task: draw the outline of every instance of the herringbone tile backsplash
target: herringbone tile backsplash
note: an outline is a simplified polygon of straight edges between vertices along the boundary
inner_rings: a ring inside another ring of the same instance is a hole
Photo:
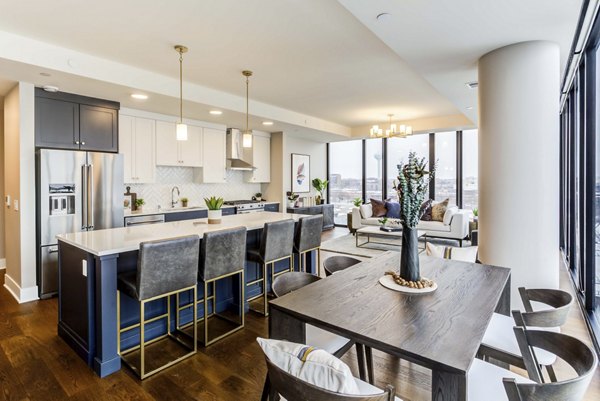
[[[178,187],[180,191],[180,197],[188,197],[190,206],[204,206],[204,197],[217,196],[222,197],[226,200],[251,199],[257,192],[261,192],[261,184],[245,183],[243,171],[227,170],[227,182],[220,184],[198,184],[193,182],[193,168],[187,167],[156,167],[156,182],[153,184],[130,184],[126,183],[125,186],[131,186],[131,192],[136,193],[138,198],[143,198],[148,208],[155,208],[159,205],[163,208],[170,207],[171,197],[171,191],[174,186]]]

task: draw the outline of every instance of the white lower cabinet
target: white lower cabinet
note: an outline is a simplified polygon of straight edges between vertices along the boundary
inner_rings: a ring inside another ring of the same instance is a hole
[[[124,155],[124,183],[155,183],[155,121],[151,119],[120,115],[119,120],[119,153]]]

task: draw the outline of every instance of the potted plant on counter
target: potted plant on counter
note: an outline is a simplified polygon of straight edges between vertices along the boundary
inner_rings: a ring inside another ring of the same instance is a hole
[[[262,201],[262,193],[259,192],[254,195],[253,199],[257,201]]]
[[[186,197],[184,197],[180,199],[182,206],[183,207],[187,207],[188,205],[188,201],[190,200]]]
[[[135,210],[141,212],[145,203],[144,199],[142,198],[137,198],[135,201]]]
[[[328,180],[321,180],[320,178],[316,178],[312,180],[312,184],[315,189],[319,192],[319,194],[317,198],[317,203],[320,204],[324,204],[325,199],[324,198],[324,193],[328,185]]]
[[[209,198],[204,198],[206,205],[208,209],[208,224],[220,224],[221,222],[222,212],[221,208],[223,204],[223,198],[213,196]]]
[[[295,192],[288,191],[286,195],[287,195],[287,200],[288,202],[287,207],[290,208],[294,208],[296,202],[299,197],[299,195],[294,193]]]

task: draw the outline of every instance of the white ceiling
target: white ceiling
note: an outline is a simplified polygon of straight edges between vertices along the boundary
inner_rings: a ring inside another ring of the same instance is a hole
[[[320,133],[329,132],[345,135],[349,128],[387,121],[387,113],[395,113],[395,120],[420,120],[463,114],[476,122],[477,92],[466,89],[465,82],[477,79],[476,63],[480,56],[498,47],[526,40],[552,40],[559,43],[565,60],[574,31],[581,0],[401,0],[237,0],[204,1],[182,0],[175,2],[140,0],[90,2],[73,0],[0,0],[0,42],[0,96],[13,81],[24,80],[38,84],[56,84],[63,90],[122,101],[123,106],[170,114],[176,109],[178,56],[171,46],[180,43],[190,48],[184,59],[185,80],[184,95],[189,101],[184,112],[188,117],[238,126],[243,116],[244,78],[240,75],[243,69],[254,70],[250,90],[253,129],[266,129],[259,124],[264,119],[276,119],[270,131],[287,130],[319,138]],[[133,103],[128,94],[140,88],[151,95],[147,102]],[[222,117],[214,118],[205,113],[215,104],[227,109],[227,103],[231,106]],[[48,45],[34,50],[27,44],[28,37]],[[382,24],[374,18],[381,12],[389,12],[392,16]],[[39,76],[40,71],[52,72],[49,78]]]
[[[481,56],[500,47],[524,41],[539,40],[553,41],[560,45],[561,57],[561,71],[564,71],[581,6],[581,0],[406,0],[399,1],[378,0],[338,0],[360,21],[433,85],[441,93],[473,121],[477,119],[477,91],[468,89],[465,83],[477,80],[477,62]],[[384,21],[377,21],[376,16],[383,12],[389,13],[390,17]]]

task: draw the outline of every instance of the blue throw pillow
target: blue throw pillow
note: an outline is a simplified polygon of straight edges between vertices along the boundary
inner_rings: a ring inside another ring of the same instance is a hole
[[[400,206],[398,202],[391,201],[385,203],[385,206],[387,210],[386,217],[399,219],[400,217]]]

